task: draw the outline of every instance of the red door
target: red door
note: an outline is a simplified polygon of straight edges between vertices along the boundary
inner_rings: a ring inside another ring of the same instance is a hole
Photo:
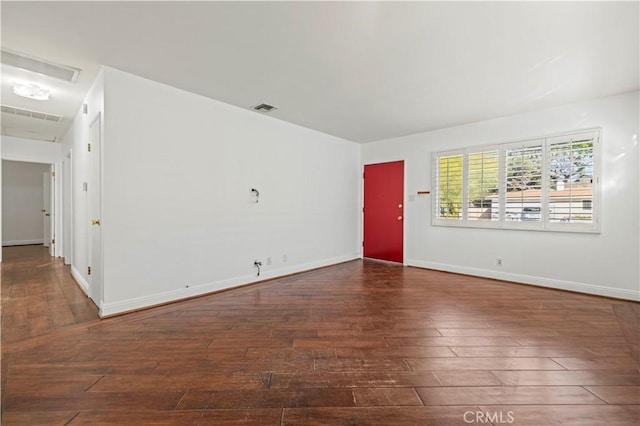
[[[364,230],[363,257],[403,263],[403,233],[404,207],[403,203],[404,187],[404,161],[365,165],[364,170]]]

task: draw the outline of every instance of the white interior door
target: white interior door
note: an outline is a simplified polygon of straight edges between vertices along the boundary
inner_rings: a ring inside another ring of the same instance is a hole
[[[99,308],[103,299],[103,280],[102,246],[101,199],[101,116],[99,115],[94,121],[90,127],[89,154],[90,158],[89,179],[88,186],[89,214],[90,218],[89,229],[90,240],[89,249],[90,284],[89,295]]]
[[[58,194],[56,188],[56,176],[55,172],[56,168],[55,164],[52,164],[50,170],[49,176],[50,174],[50,214],[49,218],[50,220],[51,238],[50,242],[49,251],[50,256],[57,256],[57,249],[56,232],[59,227],[56,222],[58,218],[56,214],[57,204],[56,198]]]
[[[42,210],[43,216],[43,245],[49,248],[50,255],[53,249],[51,245],[52,237],[52,213],[53,209],[52,202],[52,179],[51,172],[43,172],[43,206]]]
[[[63,181],[62,186],[62,215],[63,222],[62,229],[63,251],[62,255],[64,259],[64,264],[69,266],[72,262],[72,208],[71,163],[71,151],[63,161],[62,168],[62,177]]]

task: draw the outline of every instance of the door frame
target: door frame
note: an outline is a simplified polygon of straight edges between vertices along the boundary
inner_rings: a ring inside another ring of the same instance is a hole
[[[73,221],[74,217],[73,212],[73,167],[72,162],[73,155],[71,149],[63,159],[60,168],[62,172],[60,187],[62,188],[61,193],[61,215],[62,221],[61,232],[62,250],[60,254],[63,259],[65,265],[72,265],[73,263]]]
[[[408,199],[407,184],[407,159],[403,157],[401,158],[388,159],[376,161],[363,162],[361,166],[360,207],[361,219],[359,236],[360,244],[360,259],[365,259],[364,254],[364,248],[363,244],[364,240],[364,184],[365,166],[403,161],[403,219],[402,223],[403,245],[403,258],[402,265],[407,266],[406,222],[408,215],[407,203]],[[372,261],[387,262],[386,260],[371,259]],[[388,262],[395,264],[401,264],[396,262]]]
[[[9,155],[0,151],[0,208],[2,204],[2,189],[3,185],[2,178],[2,160],[49,165],[53,168],[57,165],[58,158],[46,158],[51,156],[49,155],[41,155],[28,151],[13,152]],[[1,243],[2,238],[1,225],[0,228],[0,262],[2,262],[3,247]],[[56,209],[55,213],[59,218],[60,212],[58,202],[56,204]],[[54,192],[59,193],[60,189],[57,185],[54,185]],[[56,226],[60,224],[53,224],[57,227],[52,231],[57,232],[62,230]],[[0,226],[3,221],[1,209],[0,210]]]
[[[93,211],[93,195],[92,188],[97,186],[98,190],[99,214],[99,220],[102,221],[103,205],[103,146],[102,114],[99,112],[89,125],[88,139],[92,146],[92,151],[89,155],[97,153],[99,154],[98,162],[100,169],[97,175],[94,172],[93,168],[94,160],[89,156],[87,181],[89,186],[87,201],[87,246],[87,264],[91,267],[93,263],[94,253],[93,226],[91,223]],[[96,305],[101,313],[104,300],[104,255],[102,229],[102,224],[100,224],[100,240],[98,245],[96,254],[99,258],[100,268],[92,268],[92,275],[88,275],[88,294],[90,298]],[[98,129],[99,141],[97,145],[97,150],[94,149],[95,141],[91,139],[93,127],[98,124]],[[98,176],[99,183],[92,182],[95,176]],[[100,280],[95,280],[97,276]]]
[[[42,173],[43,181],[42,187],[43,193],[43,206],[42,210],[43,216],[43,245],[48,251],[50,256],[55,256],[55,244],[51,243],[55,236],[55,192],[54,188],[55,184],[54,177],[54,165],[50,164],[48,170]]]

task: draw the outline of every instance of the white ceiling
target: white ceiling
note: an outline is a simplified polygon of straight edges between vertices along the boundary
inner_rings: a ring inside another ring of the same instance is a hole
[[[271,116],[357,142],[369,142],[639,89],[639,2],[578,2],[178,2],[2,2],[2,47],[82,69],[78,83],[63,83],[2,67],[2,103],[65,116],[65,122],[57,125],[1,114],[4,133],[20,133],[44,139],[63,135],[101,65],[107,65],[244,108],[264,102],[280,107]],[[11,94],[12,81],[32,80],[52,89],[51,101],[33,101]]]

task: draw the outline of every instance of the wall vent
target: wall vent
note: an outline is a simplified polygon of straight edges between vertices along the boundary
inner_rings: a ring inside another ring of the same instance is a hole
[[[56,122],[61,122],[64,117],[47,113],[24,109],[22,108],[4,105],[1,105],[0,108],[1,112],[4,113],[30,118],[38,119],[47,121]]]
[[[75,82],[81,70],[76,68],[51,62],[41,59],[33,57],[20,53],[2,49],[1,52],[1,60],[2,64],[43,75],[59,79],[70,82]]]
[[[253,107],[253,109],[262,112],[267,113],[279,108],[272,105],[266,104],[267,103],[262,103]]]

